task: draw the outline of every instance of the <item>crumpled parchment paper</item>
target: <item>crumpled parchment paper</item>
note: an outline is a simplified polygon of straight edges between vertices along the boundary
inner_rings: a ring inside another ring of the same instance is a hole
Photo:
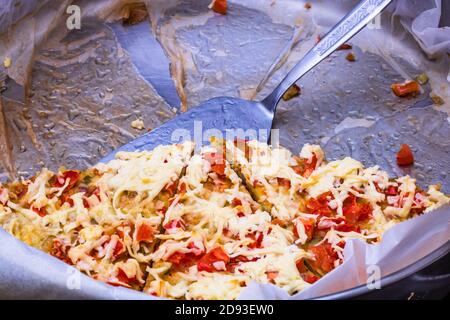
[[[131,128],[129,122],[142,117],[151,129],[175,115],[155,90],[138,75],[131,62],[103,21],[115,21],[121,14],[116,10],[129,1],[65,1],[57,2],[6,0],[7,5],[0,8],[0,58],[13,57],[13,65],[7,69],[0,67],[0,73],[6,73],[24,89],[26,99],[22,101],[6,98],[0,101],[0,178],[31,175],[44,165],[54,170],[60,165],[81,168],[91,165],[114,148],[142,133]],[[389,9],[394,15],[383,15],[380,30],[365,30],[352,40],[359,63],[351,65],[344,62],[344,51],[334,54],[299,82],[304,92],[299,98],[280,104],[274,125],[281,130],[282,144],[296,152],[303,143],[321,143],[330,159],[350,155],[368,165],[378,164],[393,175],[412,174],[422,186],[443,181],[443,191],[449,193],[448,164],[450,149],[449,120],[448,57],[450,33],[441,21],[442,5],[440,0],[413,1],[399,0]],[[224,94],[249,98],[263,98],[314,43],[316,36],[322,34],[355,4],[354,0],[314,1],[311,13],[305,12],[302,1],[280,0],[274,2],[268,0],[230,1],[230,14],[224,17],[216,15],[206,8],[209,1],[147,0],[153,31],[172,61],[172,73],[189,108],[208,98]],[[309,298],[366,283],[368,265],[377,264],[384,276],[404,267],[449,241],[450,208],[446,207],[436,212],[422,216],[396,226],[389,231],[380,245],[370,246],[358,241],[349,242],[345,251],[345,263],[307,290],[293,297],[272,286],[253,284],[243,292],[241,298]],[[47,298],[154,299],[148,296],[122,288],[115,288],[92,280],[54,258],[27,246],[0,230],[0,298]],[[389,89],[390,84],[412,78],[426,69],[431,82],[424,86],[424,94],[413,100],[393,98]],[[411,140],[416,146],[416,164],[410,172],[401,170],[391,162],[398,143]],[[83,8],[84,31],[65,34],[63,26],[66,6],[72,2]],[[446,105],[434,106],[425,97],[434,92],[443,97]],[[424,60],[418,46],[430,57],[442,57],[434,61]],[[410,33],[415,41],[407,40]]]

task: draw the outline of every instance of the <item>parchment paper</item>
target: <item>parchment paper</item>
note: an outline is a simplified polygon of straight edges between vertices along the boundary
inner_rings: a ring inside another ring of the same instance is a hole
[[[350,155],[368,165],[377,164],[394,175],[412,174],[422,186],[442,181],[444,192],[450,193],[450,182],[448,178],[450,146],[448,63],[449,40],[448,23],[440,21],[442,9],[440,0],[414,1],[400,0],[390,9],[395,15],[383,14],[380,30],[365,30],[352,40],[359,64],[345,64],[345,52],[338,52],[299,82],[303,90],[301,97],[280,104],[274,125],[282,131],[282,144],[295,152],[306,142],[323,144],[329,159]],[[115,10],[128,1],[73,1],[83,8],[86,29],[68,35],[64,31],[64,10],[71,1],[62,2],[26,1],[26,5],[16,6],[17,0],[7,0],[7,6],[0,7],[0,57],[13,56],[13,67],[6,69],[0,67],[0,73],[7,73],[26,93],[24,101],[5,97],[0,104],[0,178],[28,176],[45,166],[55,169],[60,165],[83,168],[93,164],[112,149],[140,134],[128,124],[137,117],[143,117],[149,127],[156,126],[175,115],[150,84],[144,82],[103,21],[115,21],[121,14]],[[172,61],[174,79],[179,82],[188,107],[214,96],[225,94],[250,98],[263,98],[314,43],[316,36],[322,34],[354,5],[356,1],[313,1],[313,9],[306,13],[302,1],[280,0],[230,1],[230,15],[223,17],[207,10],[208,1],[148,0],[153,30]],[[293,297],[272,286],[253,284],[242,293],[242,298],[307,298],[341,290],[367,281],[366,265],[378,264],[384,276],[417,260],[449,240],[450,209],[446,207],[432,214],[427,214],[392,228],[379,246],[368,246],[358,241],[348,242],[345,253],[345,263],[307,290]],[[73,298],[130,299],[153,298],[124,288],[115,288],[90,279],[56,259],[23,244],[0,230],[0,297],[58,299]],[[424,71],[430,76],[430,83],[423,86],[425,93],[414,99],[398,99],[390,94],[389,84],[412,78]],[[411,171],[401,170],[391,162],[398,144],[407,141],[415,145],[416,163]],[[432,92],[444,97],[444,106],[433,105],[427,97]],[[418,48],[437,60],[426,60]],[[180,59],[189,63],[175,64]]]

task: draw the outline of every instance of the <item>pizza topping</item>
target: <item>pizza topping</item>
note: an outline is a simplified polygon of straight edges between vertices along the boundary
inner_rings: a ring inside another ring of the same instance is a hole
[[[136,234],[135,238],[137,242],[145,242],[149,243],[153,242],[154,238],[154,232],[155,234],[154,228],[151,224],[144,222],[140,222],[142,223],[139,223],[136,229]]]
[[[222,154],[214,152],[209,152],[211,153],[205,153],[203,154],[203,158],[209,162],[211,166],[211,170],[219,175],[224,175],[225,173],[225,169],[226,165],[225,160]]]
[[[226,264],[230,261],[229,257],[222,247],[216,247],[204,255],[197,264],[198,271],[202,271],[211,272],[225,270],[226,268]]]
[[[119,153],[115,160],[80,173],[70,170],[54,173],[44,170],[34,178],[0,186],[0,220],[5,230],[85,272],[97,280],[146,292],[157,296],[180,299],[236,297],[250,281],[275,284],[290,294],[301,291],[344,262],[343,249],[350,238],[377,243],[385,229],[410,217],[424,213],[450,202],[449,198],[435,186],[421,192],[411,177],[392,179],[377,167],[366,168],[358,161],[348,158],[327,163],[319,146],[305,145],[297,157],[284,148],[273,148],[264,143],[244,141],[228,142],[217,147],[206,147],[198,154],[191,155],[193,145],[160,146],[149,152]],[[223,157],[230,151],[234,153],[227,162]]]

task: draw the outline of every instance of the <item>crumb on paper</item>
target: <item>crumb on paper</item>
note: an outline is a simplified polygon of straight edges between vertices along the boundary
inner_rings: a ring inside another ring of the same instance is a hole
[[[213,1],[209,4],[208,8],[211,9],[215,12],[224,15],[226,15],[227,11],[227,0],[211,0]]]
[[[12,64],[12,59],[9,57],[5,57],[3,63],[3,64],[5,68],[9,68]]]
[[[403,97],[412,96],[414,97],[420,94],[420,86],[418,82],[412,80],[408,80],[403,83],[395,83],[391,85],[391,88],[394,94],[398,97]]]
[[[430,93],[430,97],[434,104],[440,106],[445,104],[445,102],[443,98],[439,96],[434,93]]]
[[[137,119],[131,122],[131,127],[133,127],[135,129],[139,130],[143,130],[144,128],[144,124],[143,120],[139,119]]]
[[[338,51],[346,50],[350,50],[354,47],[350,44],[345,43],[343,44],[336,49]]]
[[[310,2],[306,2],[304,6],[306,10],[307,9],[308,10],[312,8],[312,4]]]
[[[283,94],[282,99],[285,101],[287,101],[295,97],[299,96],[301,92],[301,88],[298,85],[294,84]]]
[[[397,164],[400,166],[409,166],[413,164],[414,162],[414,157],[411,149],[409,145],[407,144],[402,144],[401,147],[396,156]]]
[[[348,53],[346,56],[346,60],[351,61],[349,62],[354,62],[356,61],[356,57],[354,53],[352,52]]]
[[[419,75],[414,79],[421,85],[424,85],[428,83],[429,79],[429,78],[426,73],[423,73]]]

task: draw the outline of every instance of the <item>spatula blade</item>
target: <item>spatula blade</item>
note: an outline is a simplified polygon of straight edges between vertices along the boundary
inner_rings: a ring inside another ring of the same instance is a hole
[[[243,139],[257,139],[260,141],[268,141],[270,134],[273,116],[261,103],[234,98],[222,97],[209,100],[198,106],[178,116],[152,131],[133,140],[108,155],[99,161],[103,162],[107,162],[114,159],[116,153],[120,151],[125,151],[130,152],[135,151],[150,150],[159,145],[164,145],[178,143],[189,140],[195,142],[197,150],[203,145],[207,145],[210,137],[223,138],[228,140],[236,138]]]

